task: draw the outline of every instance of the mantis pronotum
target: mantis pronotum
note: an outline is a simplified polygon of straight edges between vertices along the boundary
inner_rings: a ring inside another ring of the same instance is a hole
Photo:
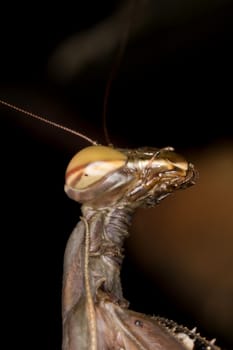
[[[196,174],[193,165],[175,153],[173,148],[169,147],[162,148],[118,149],[111,147],[96,145],[93,140],[88,139],[93,145],[83,149],[74,156],[68,166],[66,172],[65,191],[70,198],[82,203],[82,217],[69,239],[66,249],[64,265],[62,308],[63,324],[63,350],[105,350],[109,349],[128,350],[149,350],[153,349],[168,350],[207,350],[218,349],[212,341],[208,341],[203,338],[194,330],[190,330],[171,321],[157,317],[151,317],[129,310],[129,305],[122,295],[120,276],[120,271],[123,258],[123,243],[128,234],[128,227],[134,211],[139,206],[151,207],[157,204],[175,190],[185,188],[194,183]]]

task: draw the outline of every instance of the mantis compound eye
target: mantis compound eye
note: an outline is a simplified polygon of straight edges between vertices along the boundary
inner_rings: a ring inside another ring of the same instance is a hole
[[[73,157],[68,165],[65,176],[66,182],[66,189],[71,188],[75,190],[84,190],[91,186],[111,173],[125,165],[127,158],[124,154],[117,150],[113,148],[105,146],[91,146],[86,148],[85,148],[79,152]]]

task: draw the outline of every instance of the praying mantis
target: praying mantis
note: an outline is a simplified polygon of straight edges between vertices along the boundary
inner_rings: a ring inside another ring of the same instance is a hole
[[[157,148],[147,147],[135,149],[124,149],[101,145],[86,136],[61,126],[1,101],[2,104],[63,129],[84,138],[92,145],[81,150],[72,158],[67,167],[65,178],[65,193],[72,199],[82,204],[82,215],[79,222],[73,231],[67,243],[64,259],[64,266],[62,300],[63,339],[62,344],[63,350],[168,350],[219,350],[214,341],[208,341],[197,333],[195,329],[191,330],[172,321],[159,317],[148,316],[130,310],[128,301],[123,297],[120,278],[120,271],[124,255],[123,250],[124,241],[128,234],[128,229],[135,209],[139,207],[153,207],[176,190],[184,189],[194,184],[197,176],[194,166],[179,155],[175,153],[172,147]]]

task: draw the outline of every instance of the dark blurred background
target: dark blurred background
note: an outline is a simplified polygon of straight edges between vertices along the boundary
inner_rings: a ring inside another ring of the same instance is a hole
[[[80,2],[49,5],[37,4],[10,4],[1,8],[0,98],[84,133],[101,143],[105,143],[102,120],[105,87],[118,56],[121,44],[128,41],[111,88],[107,112],[108,131],[113,144],[120,147],[163,146],[171,145],[193,162],[200,172],[200,178],[196,186],[170,197],[153,210],[142,210],[137,212],[126,248],[126,255],[122,275],[124,293],[134,310],[150,314],[158,314],[175,320],[192,328],[196,326],[208,338],[217,337],[217,343],[225,349],[232,349],[233,299],[233,134],[231,125],[232,113],[232,2],[225,0],[206,1],[175,0],[117,1]],[[8,349],[19,345],[26,349],[61,349],[61,289],[63,256],[67,240],[80,215],[80,206],[67,198],[63,190],[65,169],[70,159],[76,151],[88,145],[85,141],[31,119],[0,105],[2,153],[2,273],[2,289],[7,294],[3,298],[5,334]]]

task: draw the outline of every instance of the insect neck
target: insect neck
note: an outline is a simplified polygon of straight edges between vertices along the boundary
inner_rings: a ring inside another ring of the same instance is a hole
[[[122,293],[120,278],[120,271],[124,255],[123,254],[123,246],[124,240],[128,235],[128,230],[134,209],[129,206],[115,207],[114,208],[110,207],[102,209],[94,209],[83,205],[82,210],[83,216],[88,224],[89,236],[89,275],[92,292],[92,295],[98,297],[98,293],[104,293],[112,299],[120,303],[125,303]]]

